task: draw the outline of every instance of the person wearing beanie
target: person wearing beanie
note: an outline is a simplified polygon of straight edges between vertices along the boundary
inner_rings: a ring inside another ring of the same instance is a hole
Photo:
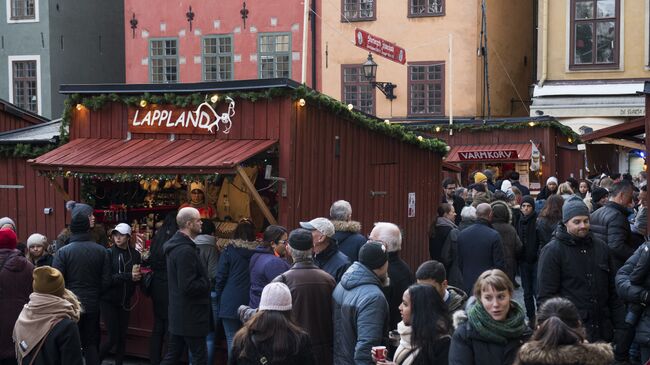
[[[92,236],[92,240],[105,247],[108,247],[108,242],[107,229],[101,223],[96,225],[96,220],[94,215],[94,211],[93,207],[87,204],[77,202],[73,201],[67,201],[66,204],[66,209],[70,211],[72,217],[78,214],[86,216],[89,218],[90,231]],[[63,245],[69,243],[69,239],[63,242]]]
[[[313,245],[311,232],[301,227],[290,232],[288,239],[287,254],[294,262],[292,268],[277,277],[272,281],[285,283],[291,291],[292,302],[291,317],[295,323],[299,323],[311,335],[312,347],[316,360],[315,364],[324,365],[331,365],[333,361],[333,347],[332,294],[336,283],[332,276],[321,269],[314,263],[312,256]],[[243,324],[257,311],[242,305],[239,310]]]
[[[609,200],[609,191],[601,187],[595,187],[592,192],[591,195],[592,204],[593,208],[592,209],[592,213],[596,211],[605,205]]]
[[[14,324],[20,313],[23,307],[29,300],[30,293],[32,292],[32,277],[33,265],[16,249],[17,243],[17,237],[15,232],[10,228],[2,228],[0,231],[0,311],[1,315],[0,326],[0,364],[7,364],[11,363],[16,364],[16,355],[13,342],[11,336]]]
[[[488,190],[492,193],[494,193],[497,189],[496,185],[495,184],[494,174],[493,170],[489,169],[484,169],[483,173],[487,180],[486,181],[486,186]]]
[[[558,180],[555,176],[551,176],[546,180],[546,184],[545,185],[541,190],[539,194],[537,195],[536,200],[544,200],[548,199],[551,195],[559,193],[558,192],[558,184],[559,186]]]
[[[194,181],[189,185],[190,194],[189,201],[181,206],[180,208],[188,207],[192,207],[198,210],[200,214],[202,219],[214,219],[216,216],[216,211],[214,206],[207,201],[206,196],[206,191],[204,183]]]
[[[555,297],[565,297],[575,304],[581,316],[589,342],[603,341],[610,342],[614,337],[614,330],[625,330],[625,314],[624,307],[617,294],[613,279],[616,274],[607,244],[590,232],[590,220],[588,208],[579,197],[572,197],[562,206],[562,221],[558,224],[553,237],[549,243],[542,248],[539,261],[538,282],[538,300],[540,304],[549,299]],[[617,343],[616,361],[625,361],[628,357],[628,347]]]
[[[43,235],[38,233],[34,233],[28,238],[27,243],[27,257],[32,263],[35,267],[46,266],[51,266],[53,261],[53,256],[49,253],[48,248],[49,246],[47,238]]]
[[[343,253],[339,250],[337,242],[333,238],[336,232],[335,227],[329,219],[319,217],[307,222],[300,222],[301,228],[311,231],[313,239],[313,246],[314,260],[315,264],[329,274],[338,282],[343,274],[351,264],[351,260]]]
[[[102,318],[107,330],[107,340],[101,344],[99,354],[100,362],[104,359],[113,348],[115,348],[114,356],[115,365],[122,365],[124,356],[126,341],[126,333],[128,328],[130,313],[132,308],[131,299],[135,291],[135,287],[140,281],[142,276],[138,268],[141,263],[141,254],[130,244],[131,238],[131,227],[125,223],[119,223],[109,234],[112,245],[107,250],[110,262],[110,283],[102,295],[100,303],[100,310]]]
[[[388,275],[388,256],[387,249],[383,243],[370,240],[362,246],[359,252],[359,261],[353,263],[343,275],[336,287],[333,294],[334,306],[334,364],[372,364],[371,350],[373,346],[385,345],[383,338],[388,330],[389,310],[388,303],[381,288],[389,282]]]
[[[392,223],[384,222],[377,222],[369,235],[369,239],[376,241],[383,242],[386,247],[388,255],[388,275],[390,282],[382,288],[386,299],[389,305],[389,328],[395,328],[401,319],[399,307],[402,302],[402,295],[405,290],[416,281],[414,274],[404,260],[399,256],[402,248],[402,235],[398,226]]]
[[[65,282],[62,274],[56,269],[49,266],[41,266],[33,270],[33,286],[34,292],[29,296],[29,301],[22,309],[13,329],[13,340],[15,344],[15,352],[18,358],[18,364],[32,364],[36,365],[57,364],[83,365],[83,361],[81,340],[77,325],[81,311],[81,306],[76,296],[70,291],[65,288]]]
[[[17,231],[16,226],[14,222],[11,218],[7,217],[3,217],[1,218],[0,219],[0,229],[5,228],[9,228],[15,232]]]
[[[515,226],[518,236],[522,243],[522,252],[518,264],[522,285],[524,292],[524,300],[527,314],[529,321],[529,325],[534,326],[535,322],[536,304],[535,299],[537,295],[537,279],[539,244],[537,232],[537,213],[535,210],[535,201],[533,197],[529,195],[524,195],[520,207],[520,217]]]
[[[100,297],[104,290],[108,288],[111,282],[110,257],[105,248],[94,241],[90,231],[92,214],[84,205],[74,205],[71,222],[69,228],[71,233],[68,244],[58,250],[53,260],[52,266],[61,272],[65,280],[66,288],[72,291],[79,299],[84,310],[78,323],[86,365],[96,365],[100,364],[99,355],[100,329],[99,325],[100,319]]]
[[[513,187],[517,187],[521,192],[523,196],[530,195],[530,191],[529,188],[520,183],[519,178],[520,178],[520,174],[516,171],[512,171],[509,176],[509,179],[512,184]]]
[[[256,365],[260,364],[275,365],[300,365],[305,364],[309,365],[317,363],[312,348],[310,336],[307,331],[298,326],[292,318],[292,295],[288,286],[280,282],[274,282],[266,285],[262,292],[258,312],[236,333],[233,343],[232,357],[228,364],[237,365]]]
[[[191,207],[186,207],[179,210],[176,218],[179,229],[163,246],[163,251],[166,257],[169,297],[169,337],[166,354],[161,364],[170,365],[177,365],[188,347],[191,354],[193,364],[202,365],[207,365],[207,353],[206,338],[210,330],[210,313],[211,309],[210,282],[206,267],[202,263],[194,239],[201,233],[202,221],[198,210]]]
[[[483,184],[485,187],[487,184],[487,176],[481,172],[476,172],[474,175],[474,183],[477,184]]]

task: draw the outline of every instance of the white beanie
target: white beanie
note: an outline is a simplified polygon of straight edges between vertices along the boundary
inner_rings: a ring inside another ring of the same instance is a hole
[[[504,180],[502,183],[500,190],[507,193],[510,189],[511,192],[512,188],[512,183],[508,180]]]
[[[547,179],[546,184],[547,186],[550,182],[554,182],[557,186],[559,183],[557,178],[553,176],[552,176]]]
[[[35,245],[41,245],[45,247],[47,246],[47,239],[44,235],[37,233],[33,233],[35,234],[30,235],[27,241],[27,247],[29,248]]]
[[[258,309],[261,310],[288,311],[292,309],[292,299],[290,290],[286,284],[277,282],[272,282],[265,286],[262,292],[261,297],[260,304]]]

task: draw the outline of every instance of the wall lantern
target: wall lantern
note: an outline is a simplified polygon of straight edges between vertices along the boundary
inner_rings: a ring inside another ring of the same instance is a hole
[[[397,98],[392,91],[398,86],[390,82],[380,82],[376,81],[377,63],[375,63],[370,52],[366,61],[362,66],[364,77],[369,81],[372,86],[377,88],[385,95],[387,99],[392,100]]]

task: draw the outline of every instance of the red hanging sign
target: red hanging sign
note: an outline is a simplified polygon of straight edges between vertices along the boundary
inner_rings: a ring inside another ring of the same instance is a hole
[[[402,64],[406,64],[406,54],[405,50],[394,43],[388,41],[357,28],[355,31],[355,46],[365,49],[395,62]]]

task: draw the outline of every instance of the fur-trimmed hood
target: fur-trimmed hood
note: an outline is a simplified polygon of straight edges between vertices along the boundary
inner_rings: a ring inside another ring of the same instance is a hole
[[[499,200],[497,200],[493,202],[492,201],[491,205],[493,212],[493,223],[503,222],[505,223],[512,224],[513,218],[512,211],[507,203]]]
[[[334,225],[335,231],[340,232],[338,231],[356,233],[360,233],[361,229],[361,223],[356,221],[347,221],[331,220],[332,224]]]
[[[229,246],[233,246],[235,248],[242,248],[250,250],[255,250],[260,244],[260,242],[254,241],[249,241],[238,239],[231,239],[217,238],[217,246],[220,252]]]
[[[609,364],[614,360],[613,351],[611,345],[607,343],[585,343],[561,346],[554,349],[547,350],[540,347],[538,342],[534,341],[525,344],[520,348],[517,360],[514,364],[519,365],[574,365],[578,364],[591,365],[605,365]]]

